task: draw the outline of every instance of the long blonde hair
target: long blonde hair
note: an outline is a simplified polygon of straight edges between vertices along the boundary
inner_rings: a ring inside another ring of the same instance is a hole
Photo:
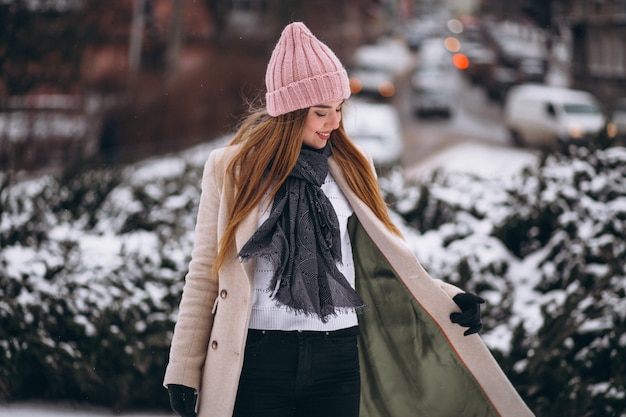
[[[217,273],[234,242],[236,230],[249,213],[257,208],[266,193],[273,199],[278,189],[284,182],[295,166],[301,149],[304,126],[309,109],[306,108],[275,117],[268,116],[266,109],[253,110],[241,125],[229,145],[241,145],[240,149],[227,167],[227,175],[232,175],[235,192],[232,210],[224,235],[219,243],[217,256],[212,270]],[[401,237],[401,233],[391,220],[379,189],[378,182],[369,162],[348,137],[341,122],[339,128],[333,131],[329,142],[332,150],[332,156],[342,170],[351,189],[374,213],[392,233]]]

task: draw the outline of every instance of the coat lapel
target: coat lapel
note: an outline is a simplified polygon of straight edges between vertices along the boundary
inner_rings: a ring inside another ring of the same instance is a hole
[[[259,211],[255,209],[249,213],[236,230],[235,237],[235,249],[237,254],[258,228]],[[240,263],[248,279],[252,287],[256,262],[256,261],[254,258]],[[231,192],[235,189],[234,184],[229,183],[225,185],[223,192]],[[229,201],[232,201],[232,195]]]
[[[258,211],[255,210],[247,216],[237,230],[236,237],[235,235],[236,248],[237,254],[257,229],[258,219]],[[256,263],[256,259],[253,258],[241,263],[251,286],[253,284],[254,274]]]

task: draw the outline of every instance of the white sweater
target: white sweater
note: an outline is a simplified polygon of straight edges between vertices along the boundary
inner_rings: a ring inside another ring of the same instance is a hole
[[[256,268],[254,277],[253,302],[249,328],[261,330],[300,330],[329,331],[341,329],[357,325],[357,315],[352,309],[338,309],[338,315],[330,317],[326,324],[322,322],[319,317],[296,313],[284,306],[278,305],[276,301],[271,298],[270,282],[273,274],[273,268],[270,262],[263,258],[257,258]],[[355,274],[350,239],[347,229],[348,218],[353,214],[352,208],[330,174],[328,174],[321,188],[333,205],[339,221],[341,238],[342,263],[337,266],[354,289]],[[261,206],[259,216],[259,227],[269,216],[272,204],[266,200]]]

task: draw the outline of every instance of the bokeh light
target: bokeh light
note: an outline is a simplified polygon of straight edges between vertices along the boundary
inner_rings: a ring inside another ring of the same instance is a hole
[[[357,78],[352,77],[349,79],[351,94],[357,94],[361,92],[363,88],[362,82]]]
[[[378,90],[379,94],[383,97],[388,98],[393,97],[395,94],[395,86],[390,82],[383,82],[379,85]]]
[[[469,66],[469,60],[466,55],[465,55],[461,53],[455,53],[453,57],[453,63],[455,67],[462,70],[466,70]]]
[[[444,44],[447,50],[451,52],[455,53],[459,51],[461,47],[460,41],[457,38],[453,37],[448,37],[444,40]]]
[[[463,32],[464,26],[463,28],[463,24],[460,20],[456,19],[451,19],[447,21],[447,26],[450,31],[455,34],[459,34]]]

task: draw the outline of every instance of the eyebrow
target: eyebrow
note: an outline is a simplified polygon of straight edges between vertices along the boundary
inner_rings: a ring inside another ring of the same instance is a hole
[[[332,106],[322,104],[311,106],[314,108],[331,109],[332,107]],[[345,103],[345,100],[344,100],[336,107],[339,107]]]

